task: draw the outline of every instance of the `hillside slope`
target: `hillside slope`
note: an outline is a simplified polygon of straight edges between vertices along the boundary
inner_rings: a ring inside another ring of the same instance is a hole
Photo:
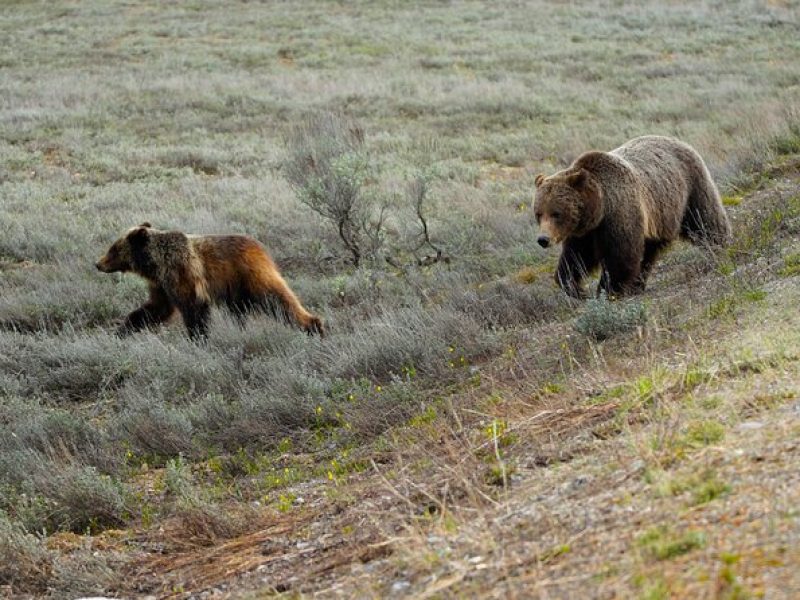
[[[800,224],[799,161],[789,159],[733,210],[737,239],[734,244],[735,268],[718,262],[698,269],[697,257],[687,246],[672,251],[645,298],[647,322],[603,342],[590,342],[568,321],[531,329],[528,350],[518,349],[478,368],[483,376],[477,386],[455,391],[404,426],[393,428],[378,444],[358,450],[367,470],[336,481],[309,481],[283,492],[290,505],[255,531],[217,545],[147,559],[133,571],[139,590],[181,597],[205,591],[206,597],[259,598],[281,592],[328,597],[594,597],[792,598],[800,591],[800,513],[796,510],[800,489],[800,276],[797,272]],[[769,249],[745,238],[765,231],[762,224],[778,214],[781,222],[770,231]],[[545,368],[552,357],[550,380],[543,385],[537,366]]]

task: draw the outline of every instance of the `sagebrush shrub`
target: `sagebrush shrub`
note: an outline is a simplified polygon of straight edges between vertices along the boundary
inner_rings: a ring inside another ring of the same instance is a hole
[[[43,591],[52,572],[54,554],[47,549],[42,540],[24,530],[19,523],[11,520],[6,512],[0,509],[0,584],[9,586],[18,593],[34,593]]]
[[[620,334],[628,333],[645,324],[647,319],[646,309],[643,303],[636,299],[623,300],[619,301],[610,300],[603,295],[598,298],[588,300],[583,313],[576,318],[574,325],[575,329],[582,334],[597,341],[601,341]]]

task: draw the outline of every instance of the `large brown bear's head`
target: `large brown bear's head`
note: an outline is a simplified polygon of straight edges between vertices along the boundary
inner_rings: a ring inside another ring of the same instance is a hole
[[[536,193],[534,205],[535,217],[540,229],[540,234],[536,242],[545,249],[551,244],[559,243],[571,237],[580,237],[596,227],[601,219],[602,191],[600,186],[593,175],[585,169],[573,169],[560,172],[550,177],[539,174],[535,179]]]
[[[104,273],[123,272],[127,272],[134,269],[135,259],[135,254],[145,246],[150,232],[151,224],[146,222],[139,226],[130,229],[124,236],[113,243],[105,255],[96,262],[96,268]]]

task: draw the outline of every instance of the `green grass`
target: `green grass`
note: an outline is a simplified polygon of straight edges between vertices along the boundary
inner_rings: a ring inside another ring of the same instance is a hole
[[[684,438],[690,444],[700,446],[712,444],[718,442],[724,438],[725,432],[725,428],[723,424],[713,420],[696,420],[689,423]]]
[[[644,551],[647,556],[660,561],[670,560],[701,548],[705,545],[705,537],[702,532],[692,531],[681,533],[675,533],[664,527],[657,527],[649,530],[637,538],[636,543]]]
[[[784,265],[779,273],[785,277],[791,277],[800,275],[800,252],[787,255],[784,259]]]

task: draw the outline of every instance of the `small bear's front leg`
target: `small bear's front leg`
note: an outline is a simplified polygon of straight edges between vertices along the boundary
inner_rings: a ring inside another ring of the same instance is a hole
[[[126,318],[122,325],[118,328],[117,333],[121,338],[131,334],[146,328],[154,328],[169,320],[175,311],[174,307],[169,300],[166,294],[159,288],[155,286],[151,286],[150,295],[146,303],[139,308],[131,312]]]

